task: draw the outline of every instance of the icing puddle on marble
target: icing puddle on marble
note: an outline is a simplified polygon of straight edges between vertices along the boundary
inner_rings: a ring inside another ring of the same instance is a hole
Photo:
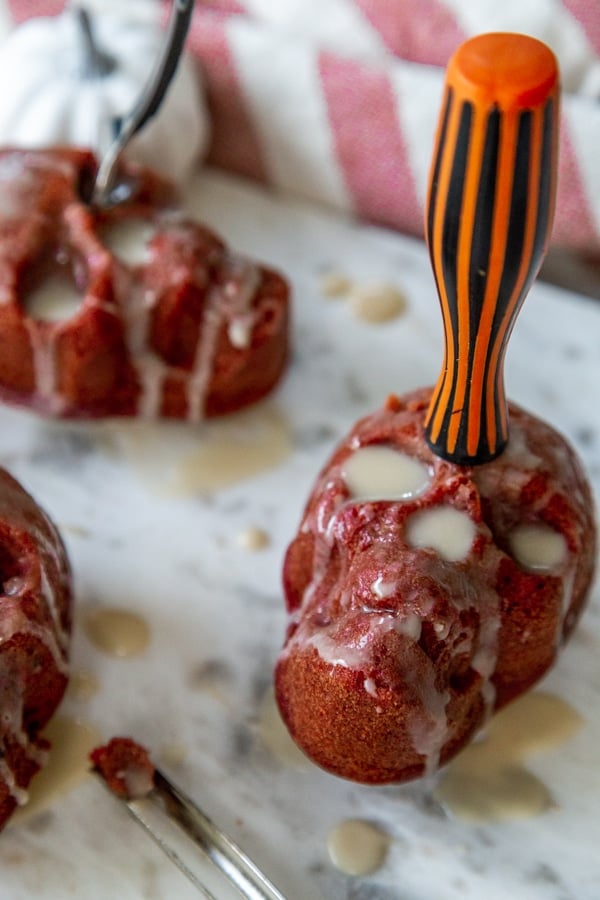
[[[90,772],[89,754],[100,741],[100,735],[91,725],[74,718],[59,714],[53,718],[44,732],[44,736],[52,743],[47,763],[33,779],[28,790],[28,800],[25,805],[17,809],[10,821],[10,827],[19,825],[33,816],[46,810],[62,795],[76,787]]]
[[[238,544],[241,548],[251,552],[257,552],[267,547],[270,543],[270,535],[264,530],[257,526],[250,526],[238,534],[236,539]]]
[[[215,491],[265,472],[279,465],[291,454],[293,447],[291,429],[286,417],[268,403],[218,419],[209,420],[197,426],[167,421],[111,423],[109,427],[112,439],[137,477],[154,492],[169,496],[184,496]]]
[[[335,867],[346,874],[354,876],[368,875],[378,869],[383,863],[387,854],[390,843],[390,836],[375,825],[364,820],[356,819],[348,819],[339,823],[330,831],[327,841],[327,847],[330,858]]]
[[[349,294],[349,303],[351,311],[359,319],[372,324],[384,323],[397,318],[406,312],[407,303],[405,295],[392,285],[388,284],[367,284],[353,286]]]
[[[407,300],[405,294],[394,285],[386,282],[364,283],[351,279],[343,273],[331,270],[322,275],[320,286],[321,292],[325,297],[346,299],[350,309],[356,318],[371,324],[379,324],[393,320],[404,314],[407,308]]]
[[[525,763],[529,757],[556,748],[573,736],[582,726],[583,718],[560,697],[536,691],[520,698],[492,717],[481,738],[468,746],[446,767],[433,795],[455,817],[470,822],[497,821],[532,818],[556,806],[549,787],[526,768]]]
[[[99,650],[114,657],[127,658],[139,655],[145,651],[150,641],[150,630],[146,621],[138,614],[122,608],[107,607],[85,611],[83,615],[82,622],[85,633],[92,644]]]
[[[74,700],[83,701],[89,700],[100,691],[100,684],[99,680],[95,674],[84,670],[72,672],[67,689],[67,695]]]

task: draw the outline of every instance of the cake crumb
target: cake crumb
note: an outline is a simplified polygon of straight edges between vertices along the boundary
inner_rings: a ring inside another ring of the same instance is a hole
[[[128,737],[117,737],[111,739],[108,744],[96,748],[91,752],[90,757],[92,764],[111,790],[118,796],[130,800],[145,797],[151,792],[154,786],[154,778],[155,770],[146,749]]]

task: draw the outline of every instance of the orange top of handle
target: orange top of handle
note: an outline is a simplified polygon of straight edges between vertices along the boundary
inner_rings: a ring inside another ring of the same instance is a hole
[[[558,105],[558,68],[552,52],[542,43],[523,34],[486,34],[469,40],[458,49],[448,65],[445,92],[432,163],[426,213],[426,235],[443,314],[445,334],[444,364],[426,418],[426,438],[436,454],[460,464],[479,464],[491,460],[503,450],[508,438],[508,421],[503,379],[504,354],[514,321],[542,261],[552,225],[557,163]]]
[[[462,44],[453,55],[447,67],[446,84],[452,87],[460,97],[486,109],[495,104],[503,111],[528,110],[545,103],[549,95],[555,91],[558,84],[558,72],[556,60],[551,50],[542,42],[524,35],[509,33],[492,33],[478,36]]]

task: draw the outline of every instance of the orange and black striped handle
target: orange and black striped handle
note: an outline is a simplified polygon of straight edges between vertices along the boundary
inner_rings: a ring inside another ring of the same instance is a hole
[[[427,442],[437,455],[465,466],[488,462],[502,452],[508,440],[508,415],[503,372],[507,343],[518,312],[542,262],[552,225],[556,182],[559,87],[558,68],[553,54],[543,43],[521,34],[483,34],[462,44],[448,64],[445,91],[432,162],[426,212],[426,236],[442,309],[445,335],[443,366],[425,420]]]

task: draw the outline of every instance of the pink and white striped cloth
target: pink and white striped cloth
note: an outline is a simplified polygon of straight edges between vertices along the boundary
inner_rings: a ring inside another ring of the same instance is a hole
[[[600,2],[594,0],[314,0],[197,0],[188,46],[204,67],[213,132],[208,162],[386,226],[421,236],[428,170],[446,63],[453,50],[467,37],[484,31],[517,31],[538,37],[552,47],[560,62],[564,87],[557,210],[552,240],[555,245],[600,255]],[[55,14],[65,4],[59,0],[6,0],[16,22],[33,15]]]

